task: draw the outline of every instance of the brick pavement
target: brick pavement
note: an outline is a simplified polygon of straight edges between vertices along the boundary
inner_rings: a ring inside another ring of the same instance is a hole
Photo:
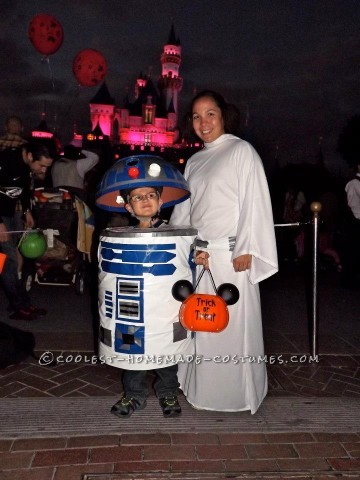
[[[0,398],[33,397],[72,397],[111,396],[122,393],[121,370],[104,364],[94,364],[95,358],[91,352],[54,352],[54,356],[60,358],[63,363],[53,366],[41,366],[37,360],[31,359],[18,365],[9,367],[0,371]],[[309,361],[310,357],[307,355],[267,354],[268,363],[269,389],[269,396],[286,396],[290,395],[336,397],[340,395],[360,398],[360,355],[319,355],[318,361]],[[79,363],[75,360],[82,358],[87,361]],[[43,352],[37,352],[38,356]]]
[[[13,438],[0,437],[0,480],[79,480],[89,473],[87,480],[164,479],[175,479],[209,480],[227,478],[257,479],[308,480],[360,479],[360,430],[337,433],[326,431],[293,431],[265,432],[261,431],[231,432],[220,429],[203,433],[186,432],[121,433],[121,420],[117,434],[71,435],[61,434],[30,439],[19,431]],[[357,399],[360,395],[360,338],[356,321],[359,317],[356,298],[345,292],[335,296],[330,288],[323,293],[333,302],[322,302],[323,318],[319,361],[310,362],[302,353],[309,351],[307,335],[299,321],[306,316],[293,313],[303,304],[297,283],[292,284],[290,279],[287,292],[291,313],[291,328],[285,328],[290,308],[283,313],[272,298],[265,304],[273,323],[265,326],[265,346],[269,358],[271,353],[277,357],[274,362],[268,361],[269,397],[299,397],[341,400],[345,398]],[[76,364],[75,357],[72,362],[60,364],[51,367],[41,366],[35,359],[29,359],[21,364],[0,370],[0,399],[38,399],[108,397],[121,395],[120,371],[109,366],[82,362]],[[77,336],[73,329],[66,347],[69,351],[54,351],[54,355],[86,355],[91,359],[92,353],[85,350],[78,352]],[[63,346],[66,334],[54,335],[47,332],[44,325],[43,330],[37,336],[39,348],[48,347],[48,335],[52,335],[52,346]],[[275,279],[273,291],[281,287],[281,282]],[[61,326],[67,319],[65,313],[58,321]],[[86,344],[91,346],[91,334]],[[332,328],[325,332],[325,325]]]
[[[298,431],[263,433],[258,432],[236,433],[141,433],[110,435],[94,435],[21,438],[21,432],[14,438],[0,440],[0,480],[80,480],[84,474],[114,474],[105,480],[178,478],[206,479],[223,478],[303,479],[328,480],[336,478],[347,479],[360,479],[360,432],[339,433]],[[0,370],[0,396],[4,398],[113,396],[122,393],[119,370],[103,364],[69,363],[50,367],[40,366],[36,360],[32,359],[19,365]],[[360,356],[320,355],[319,361],[305,364],[290,362],[290,356],[282,355],[275,364],[268,364],[270,396],[280,396],[293,395],[343,398],[360,396]],[[63,354],[76,356],[76,352],[57,352]],[[89,480],[102,480],[106,477],[98,478],[89,476]],[[89,360],[93,357],[90,351],[87,355]]]
[[[157,475],[161,473],[170,475],[181,474],[220,474],[233,478],[237,475],[257,472],[259,476],[267,472],[272,474],[272,478],[296,478],[290,476],[302,474],[304,478],[318,478],[322,480],[333,478],[346,478],[345,474],[352,474],[352,478],[359,478],[360,472],[360,434],[350,433],[335,434],[313,433],[283,433],[263,434],[258,433],[236,434],[180,434],[127,434],[71,437],[0,440],[0,464],[2,480],[79,480],[84,473],[116,473],[120,475],[115,478],[130,478],[119,474],[139,473]]]

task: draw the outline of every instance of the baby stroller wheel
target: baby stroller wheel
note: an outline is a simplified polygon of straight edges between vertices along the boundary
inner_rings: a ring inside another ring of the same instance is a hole
[[[30,273],[26,273],[24,277],[22,278],[25,289],[28,293],[30,291],[33,285],[34,281],[34,276],[33,274],[29,272]]]
[[[26,259],[25,258],[22,273],[21,280],[26,291],[29,292],[31,289],[34,283],[35,279],[35,267],[33,262]]]
[[[85,272],[84,268],[78,268],[80,269],[76,272],[75,283],[75,288],[76,294],[81,295],[83,295],[85,290]]]

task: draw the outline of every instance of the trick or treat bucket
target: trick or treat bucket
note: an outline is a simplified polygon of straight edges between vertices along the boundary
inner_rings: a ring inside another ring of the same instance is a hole
[[[99,303],[100,325],[99,356],[103,362],[119,368],[131,370],[147,370],[166,367],[175,364],[184,357],[192,354],[191,332],[184,329],[179,320],[179,303],[172,295],[172,288],[175,282],[181,280],[193,281],[189,262],[191,248],[197,231],[189,227],[167,227],[143,229],[118,227],[105,229],[101,234],[98,253],[99,261]]]

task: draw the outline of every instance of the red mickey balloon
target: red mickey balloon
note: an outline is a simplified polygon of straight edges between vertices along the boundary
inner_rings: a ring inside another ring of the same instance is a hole
[[[96,50],[92,49],[85,49],[78,53],[75,57],[73,61],[73,72],[80,85],[85,86],[95,86],[99,84],[105,77],[107,70],[107,64],[105,59],[101,53]]]
[[[54,17],[47,14],[39,14],[33,17],[29,25],[28,34],[30,40],[37,51],[44,55],[49,55],[54,53],[61,47],[63,40],[63,29],[61,23]]]

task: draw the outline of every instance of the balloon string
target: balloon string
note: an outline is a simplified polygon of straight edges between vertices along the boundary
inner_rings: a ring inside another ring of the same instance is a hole
[[[5,233],[9,234],[26,233],[38,232],[41,230],[39,229],[28,229],[26,230],[18,230],[6,231]]]
[[[54,81],[53,72],[51,67],[50,60],[48,56],[46,56],[42,58],[42,62],[46,62],[48,66],[50,74],[50,79],[52,84],[52,88],[54,92],[55,90],[55,85]]]
[[[77,89],[72,100],[71,100],[70,104],[68,108],[64,114],[64,119],[62,123],[59,128],[60,132],[62,130],[66,121],[68,121],[68,117],[74,104],[76,100],[79,95],[81,86],[79,85],[77,85]]]

